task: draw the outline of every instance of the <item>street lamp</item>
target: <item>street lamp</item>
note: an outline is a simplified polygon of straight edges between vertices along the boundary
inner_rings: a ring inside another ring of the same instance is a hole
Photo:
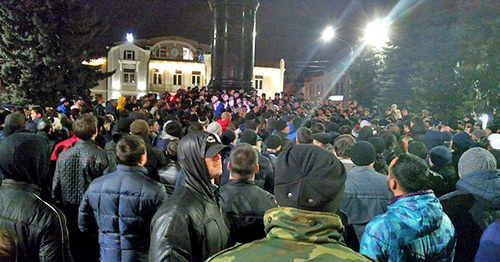
[[[134,41],[134,37],[132,33],[128,33],[127,32],[126,37],[127,42],[132,43]]]
[[[386,46],[387,42],[389,42],[389,27],[387,22],[383,20],[376,20],[367,25],[365,32],[364,41],[375,48],[380,48]]]
[[[352,46],[350,43],[336,36],[336,34],[332,26],[327,26],[329,27],[326,27],[322,34],[322,37],[323,41],[328,42],[332,40],[334,38],[344,43],[349,47],[351,56],[354,54]]]

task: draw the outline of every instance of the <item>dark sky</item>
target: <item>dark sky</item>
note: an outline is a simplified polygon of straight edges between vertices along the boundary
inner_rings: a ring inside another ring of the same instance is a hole
[[[348,52],[347,46],[339,41],[333,41],[327,44],[322,43],[319,38],[326,25],[333,25],[337,30],[337,36],[355,45],[362,36],[364,26],[370,21],[376,18],[383,17],[391,10],[398,1],[392,0],[260,0],[260,6],[257,14],[256,65],[277,65],[282,57],[288,64],[297,61],[320,60],[329,60],[340,54]],[[124,39],[126,32],[133,32],[136,38],[171,35],[176,35],[209,44],[212,36],[213,21],[207,0],[91,0],[90,2],[97,7],[100,16],[108,21],[111,27],[110,32],[103,40],[109,44]]]

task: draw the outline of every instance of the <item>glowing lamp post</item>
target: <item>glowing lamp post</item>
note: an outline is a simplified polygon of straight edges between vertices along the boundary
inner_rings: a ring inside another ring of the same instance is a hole
[[[385,46],[386,46],[389,41],[389,26],[386,21],[381,20],[377,20],[367,25],[365,32],[364,41],[368,44],[375,48],[381,48]]]

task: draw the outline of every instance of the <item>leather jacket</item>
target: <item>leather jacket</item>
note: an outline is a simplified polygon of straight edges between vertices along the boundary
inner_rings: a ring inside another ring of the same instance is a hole
[[[64,206],[68,204],[75,205],[79,205],[87,188],[91,181],[105,173],[116,166],[115,159],[113,156],[109,155],[103,150],[98,147],[95,141],[91,140],[84,140],[80,139],[74,143],[65,151],[60,154],[56,163],[56,167],[52,187],[52,196],[55,201],[61,202]]]
[[[229,238],[229,231],[224,214],[219,203],[218,190],[209,180],[208,171],[204,158],[208,140],[215,141],[214,135],[207,132],[197,132],[186,136],[180,142],[178,149],[178,154],[182,169],[183,177],[181,185],[173,194],[160,208],[153,218],[151,225],[152,229],[149,256],[149,261],[202,261],[225,248]]]

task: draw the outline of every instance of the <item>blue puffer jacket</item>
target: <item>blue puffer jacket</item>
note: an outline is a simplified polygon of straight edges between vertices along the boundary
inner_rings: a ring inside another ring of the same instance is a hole
[[[165,188],[159,183],[146,176],[148,172],[146,168],[139,166],[118,165],[116,171],[107,175],[98,178],[93,181],[86,192],[80,206],[79,215],[79,227],[82,232],[99,229],[100,261],[147,261],[150,238],[150,226],[151,220],[158,208],[167,197]]]
[[[393,199],[393,203],[388,205],[388,212],[378,216],[369,222],[362,237],[360,245],[360,253],[371,257],[380,261],[452,261],[456,241],[454,228],[448,216],[443,212],[442,207],[439,201],[431,191],[422,191],[420,192],[406,195]]]

